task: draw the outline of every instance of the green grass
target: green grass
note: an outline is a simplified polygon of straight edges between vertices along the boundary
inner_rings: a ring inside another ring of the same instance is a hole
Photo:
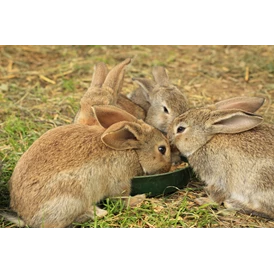
[[[137,87],[129,79],[142,76],[152,78],[151,69],[153,65],[163,65],[168,69],[170,78],[175,84],[179,83],[179,88],[188,87],[185,91],[192,105],[199,105],[205,102],[210,103],[219,99],[242,95],[248,95],[265,96],[268,100],[261,112],[267,121],[273,122],[274,112],[273,74],[274,70],[273,56],[274,46],[231,46],[227,47],[219,46],[89,46],[0,46],[0,157],[3,163],[2,172],[0,176],[0,209],[9,207],[9,200],[8,181],[18,160],[33,142],[49,129],[71,123],[79,107],[80,99],[88,87],[92,78],[93,67],[97,62],[102,61],[110,68],[129,56],[135,57],[134,61],[125,74],[124,91],[129,92]],[[274,227],[274,223],[263,219],[225,210],[223,206],[209,205],[199,206],[194,202],[195,198],[206,195],[202,187],[194,179],[188,187],[168,196],[161,196],[154,198],[148,198],[135,208],[126,208],[120,200],[106,199],[99,205],[109,212],[104,218],[92,220],[82,224],[74,223],[73,227],[99,228],[111,227],[115,228],[122,227],[177,227],[181,228],[204,227]],[[250,81],[245,83],[244,76],[246,66],[250,69]],[[10,223],[0,218],[0,227],[12,227]]]
[[[259,54],[257,54],[253,52],[249,53],[248,53],[243,56],[243,61],[245,61],[247,66],[248,66],[252,69],[256,70],[260,69],[262,70],[266,70],[270,73],[273,73],[273,60],[269,59],[269,57],[263,57]]]
[[[75,85],[73,80],[72,79],[66,80],[67,79],[63,80],[63,82],[62,87],[63,87],[65,91],[73,92],[75,89]]]
[[[206,208],[202,207],[201,208],[189,211],[187,207],[187,198],[183,197],[179,204],[174,208],[169,206],[161,207],[156,199],[147,199],[140,205],[134,208],[128,208],[124,206],[122,201],[120,200],[107,199],[100,204],[100,207],[108,211],[108,214],[102,218],[97,218],[93,221],[91,221],[81,224],[74,223],[74,227],[113,228],[121,227],[122,228],[134,228],[143,227],[152,228],[179,227],[183,228],[192,227],[203,227],[208,226],[211,224],[216,224],[217,220]],[[162,197],[159,198],[165,200],[173,195]]]

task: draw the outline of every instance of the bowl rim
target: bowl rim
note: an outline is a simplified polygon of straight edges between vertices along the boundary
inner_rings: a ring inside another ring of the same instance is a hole
[[[188,166],[174,170],[175,171],[171,171],[164,173],[149,175],[136,176],[131,179],[138,178],[138,179],[141,178],[150,178],[163,176],[167,176],[167,175],[176,173],[186,169],[190,167],[188,164]]]

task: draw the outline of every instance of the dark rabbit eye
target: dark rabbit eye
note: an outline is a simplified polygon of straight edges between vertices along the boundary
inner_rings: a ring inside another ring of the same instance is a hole
[[[177,128],[177,133],[181,133],[186,129],[184,127],[180,126]]]
[[[163,107],[164,112],[168,114],[169,113],[168,109],[164,106]]]
[[[158,147],[159,152],[163,155],[164,155],[166,151],[166,147],[165,146],[162,146]]]

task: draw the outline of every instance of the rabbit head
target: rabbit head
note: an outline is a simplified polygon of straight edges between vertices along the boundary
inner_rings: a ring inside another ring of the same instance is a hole
[[[273,183],[274,177],[274,145],[273,141],[274,131],[274,125],[262,124],[262,117],[253,113],[260,108],[265,99],[256,97],[234,98],[223,101],[207,107],[189,110],[175,119],[170,127],[168,135],[172,143],[176,145],[182,154],[188,158],[189,163],[200,178],[206,185],[206,190],[213,201],[219,203],[224,203],[225,207],[232,208],[250,214],[258,215],[263,217],[274,218],[274,187]]]
[[[81,99],[80,104],[80,109],[76,116],[74,120],[75,124],[76,123],[91,125],[97,122],[91,115],[90,107],[96,105],[115,105],[117,101],[118,93],[120,91],[123,84],[124,72],[127,65],[130,64],[131,60],[132,59],[128,58],[124,60],[124,61],[117,65],[108,72],[108,70],[104,62],[97,63],[94,69],[94,72],[90,87],[88,89]]]
[[[132,115],[114,106],[95,106],[93,109],[96,118],[99,124],[106,129],[101,138],[103,143],[109,147],[116,150],[133,149],[137,153],[140,164],[144,173],[142,174],[151,174],[167,172],[170,168],[171,164],[170,146],[167,138],[158,130],[142,121],[137,119]],[[122,118],[128,122],[124,121],[113,123],[113,120],[120,116],[127,118]],[[126,143],[123,138],[124,138],[128,141]],[[111,122],[112,126],[110,128],[109,126]]]
[[[33,143],[29,149],[20,158],[14,170],[9,182],[11,202],[11,207],[27,225],[35,227],[66,227],[74,221],[84,221],[86,217],[93,218],[95,204],[106,197],[114,197],[129,196],[131,188],[131,179],[135,176],[146,174],[151,174],[168,171],[170,167],[170,150],[168,141],[158,130],[118,108],[113,106],[95,106],[90,109],[98,123],[91,126],[79,124],[66,125],[49,130]],[[97,214],[106,214],[102,210],[96,208]]]
[[[264,99],[255,97],[235,97],[237,98],[228,99],[206,107],[197,108],[191,109],[182,114],[174,119],[169,129],[168,137],[178,148],[182,155],[188,157],[207,143],[215,135],[221,133],[228,134],[232,134],[246,131],[255,127],[262,122],[262,118],[259,115],[252,114],[262,106]]]
[[[145,120],[148,124],[152,125],[160,130],[165,133],[167,133],[168,127],[175,117],[185,112],[188,108],[186,98],[182,92],[175,86],[171,84],[168,77],[167,72],[162,66],[157,66],[153,68],[152,72],[155,82],[146,79],[140,78],[134,78],[133,81],[140,85],[141,89],[146,100],[150,105],[147,111],[146,119]]]

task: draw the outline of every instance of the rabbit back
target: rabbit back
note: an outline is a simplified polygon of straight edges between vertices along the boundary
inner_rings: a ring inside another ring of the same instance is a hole
[[[242,133],[227,135],[220,134],[213,137],[207,145],[188,158],[190,164],[196,173],[200,176],[201,180],[206,182],[208,192],[213,200],[219,203],[223,203],[228,207],[237,208],[246,213],[274,218],[274,144],[272,140],[274,135],[274,127],[270,125],[261,125],[257,127]]]

